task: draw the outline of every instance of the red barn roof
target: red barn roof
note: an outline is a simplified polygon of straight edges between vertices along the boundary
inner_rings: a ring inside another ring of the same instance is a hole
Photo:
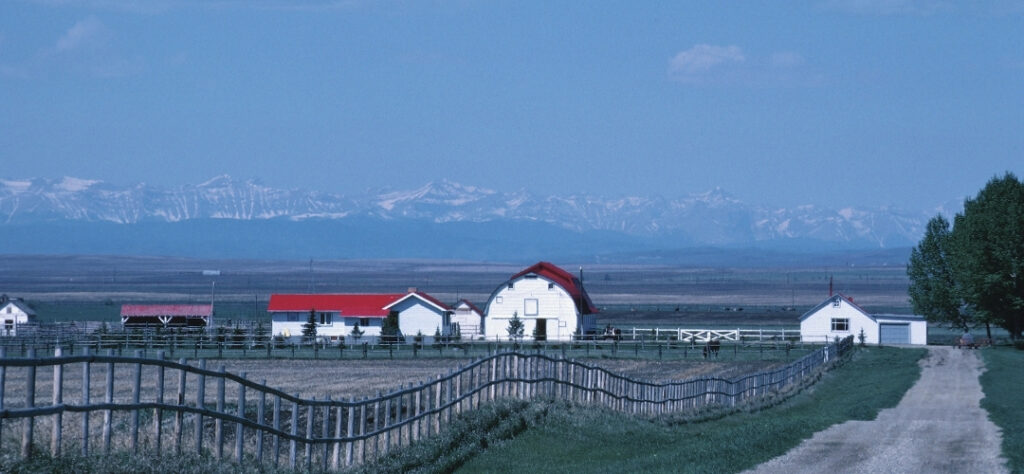
[[[509,281],[514,280],[528,274],[535,274],[551,280],[562,287],[569,293],[581,314],[590,314],[597,313],[598,310],[583,287],[579,279],[563,269],[549,262],[541,261],[521,271],[510,277]]]
[[[268,307],[268,312],[308,312],[312,310],[328,312],[337,312],[344,317],[376,317],[383,318],[387,316],[389,311],[383,308],[406,295],[400,294],[272,294]]]
[[[121,317],[147,317],[170,316],[201,317],[211,317],[213,313],[213,305],[208,305],[160,304],[154,305],[122,305],[121,312]]]

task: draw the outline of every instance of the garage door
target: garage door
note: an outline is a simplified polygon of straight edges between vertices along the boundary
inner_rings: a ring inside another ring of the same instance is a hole
[[[880,344],[910,344],[910,324],[888,324],[884,323],[880,325]]]

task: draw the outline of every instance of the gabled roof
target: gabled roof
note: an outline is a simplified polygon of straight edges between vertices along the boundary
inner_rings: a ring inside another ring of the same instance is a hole
[[[18,298],[6,298],[6,295],[4,295],[4,300],[0,302],[0,310],[7,307],[9,304],[14,306],[24,313],[29,316],[36,316],[35,311],[25,303],[22,299]]]
[[[453,311],[450,307],[433,297],[423,292],[417,291],[410,292],[389,304],[384,307],[385,310],[390,310],[390,308],[410,298],[417,298],[442,312]]]
[[[213,305],[203,305],[169,304],[139,305],[130,304],[121,306],[121,317],[147,317],[170,316],[201,317],[211,317],[213,313]]]
[[[581,314],[590,314],[597,313],[598,310],[583,287],[579,279],[563,269],[549,262],[541,261],[517,273],[510,278],[507,283],[530,274],[534,274],[549,279],[563,288],[569,293]]]
[[[463,305],[467,306],[471,311],[476,313],[479,315],[483,314],[482,310],[475,305],[467,299],[461,299],[454,305],[456,309]]]
[[[800,317],[800,321],[803,321],[826,306],[833,304],[837,300],[843,301],[858,311],[872,320],[876,322],[879,318],[884,319],[911,320],[924,320],[924,316],[916,315],[877,314],[874,315],[869,313],[863,308],[855,303],[852,298],[841,294],[835,294],[805,313]]]
[[[327,312],[337,312],[344,317],[386,317],[389,312],[385,307],[397,300],[405,296],[405,294],[395,293],[393,294],[272,294],[268,306],[268,312],[308,312],[312,310]]]

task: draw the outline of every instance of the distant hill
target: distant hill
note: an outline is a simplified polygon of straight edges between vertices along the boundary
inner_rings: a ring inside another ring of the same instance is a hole
[[[572,257],[600,260],[649,259],[666,263],[742,260],[757,254],[764,261],[793,259],[797,256],[854,255],[866,260],[905,261],[907,249],[918,241],[929,218],[944,209],[914,212],[888,208],[872,209],[847,208],[835,210],[806,206],[789,209],[746,204],[719,189],[678,199],[666,199],[659,196],[610,198],[590,195],[538,196],[524,192],[506,193],[445,181],[406,191],[383,190],[351,196],[300,190],[284,190],[222,176],[201,184],[169,188],[140,184],[124,187],[77,178],[13,180],[0,180],[0,253],[104,253],[246,258],[456,258],[497,260]]]

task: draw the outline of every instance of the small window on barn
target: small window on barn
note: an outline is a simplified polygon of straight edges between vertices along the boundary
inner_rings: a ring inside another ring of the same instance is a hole
[[[503,297],[499,296],[498,295],[495,299],[495,303],[498,304],[502,304],[503,302]]]
[[[509,289],[513,289],[514,287],[514,283],[510,282],[509,284],[508,282],[507,288]]]
[[[832,318],[831,321],[831,325],[832,331],[838,331],[840,332],[845,331],[849,331],[849,319],[841,318]]]
[[[833,302],[833,305],[831,305],[835,308],[839,308],[841,306],[841,302],[840,298],[836,298]]]
[[[525,276],[525,279],[537,279],[538,277],[538,276],[534,274],[530,274]]]
[[[550,283],[549,281],[548,286],[548,288],[549,290],[554,289],[554,283]]]
[[[536,316],[539,312],[539,308],[538,299],[524,299],[524,316]]]

